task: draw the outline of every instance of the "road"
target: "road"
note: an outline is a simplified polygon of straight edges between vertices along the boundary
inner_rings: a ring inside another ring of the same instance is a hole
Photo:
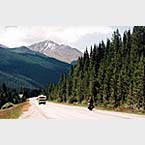
[[[89,111],[87,108],[87,107],[72,106],[61,104],[54,103],[50,102],[47,102],[46,105],[40,104],[42,105],[38,105],[38,102],[36,98],[32,98],[29,100],[31,105],[28,110],[29,111],[23,112],[23,114],[18,118],[21,119],[56,119],[60,120],[73,119],[87,119],[96,120],[101,119],[105,120],[114,119],[144,119],[145,121],[145,116],[143,115],[130,114],[126,113],[117,112],[100,110],[93,109],[93,111]]]

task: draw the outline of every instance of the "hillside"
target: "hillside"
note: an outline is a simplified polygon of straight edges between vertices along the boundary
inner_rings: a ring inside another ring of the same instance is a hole
[[[18,48],[8,49],[0,47],[0,81],[1,83],[5,82],[8,86],[15,88],[22,86],[24,86],[30,88],[40,88],[46,86],[49,82],[56,83],[60,77],[63,73],[67,73],[70,66],[69,64],[65,63],[38,53],[34,52],[26,47],[22,47]]]

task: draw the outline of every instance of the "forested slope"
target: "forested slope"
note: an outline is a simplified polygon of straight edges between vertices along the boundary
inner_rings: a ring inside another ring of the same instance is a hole
[[[71,103],[75,102],[82,103],[86,103],[89,96],[93,97],[96,106],[107,108],[111,108],[119,110],[125,110],[140,111],[145,112],[145,26],[135,26],[132,33],[130,30],[124,32],[123,36],[122,38],[118,30],[114,33],[111,40],[108,39],[106,45],[103,41],[98,45],[94,45],[91,50],[89,54],[87,50],[84,52],[84,56],[79,58],[77,64],[72,67],[69,72],[68,76],[63,75],[58,84],[49,84],[45,90],[45,94],[47,94],[49,100],[57,100],[61,102],[66,102],[66,101]]]

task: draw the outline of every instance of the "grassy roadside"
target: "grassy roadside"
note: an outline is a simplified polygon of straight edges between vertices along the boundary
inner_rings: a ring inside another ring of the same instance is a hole
[[[95,109],[107,111],[111,111],[115,112],[126,113],[138,115],[145,115],[145,113],[141,112],[133,112],[130,110],[123,110],[119,111],[121,110],[116,110],[112,108],[96,107],[95,105]],[[67,103],[63,102],[51,101],[48,101],[54,103],[67,105],[72,106],[86,107],[85,108],[87,107],[87,104],[74,104],[76,103],[72,104],[69,103],[65,102]]]
[[[16,105],[11,108],[6,109],[2,110],[0,110],[0,119],[16,119],[21,115],[23,111],[27,111],[29,107],[30,106],[29,101],[25,101],[27,102],[21,103]]]
[[[125,113],[137,115],[145,115],[145,113],[141,112],[134,112],[130,110],[116,110],[112,108],[107,108],[99,107],[95,107],[95,109],[107,111],[112,111],[116,112]]]

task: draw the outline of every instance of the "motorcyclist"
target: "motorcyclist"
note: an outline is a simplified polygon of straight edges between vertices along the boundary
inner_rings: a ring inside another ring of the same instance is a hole
[[[92,97],[89,97],[88,102],[88,109],[90,109],[92,110],[94,108],[94,104],[93,106],[94,102]],[[92,109],[91,109],[91,108],[92,108]]]

